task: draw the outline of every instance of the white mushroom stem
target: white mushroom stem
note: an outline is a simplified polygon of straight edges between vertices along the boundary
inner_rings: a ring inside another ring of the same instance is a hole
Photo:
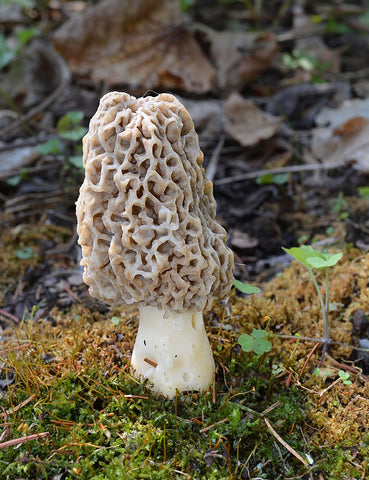
[[[212,381],[215,368],[212,351],[205,331],[202,312],[190,311],[184,313],[168,312],[152,307],[140,307],[140,319],[138,332],[132,355],[132,366],[137,377],[142,376],[150,381],[153,385],[152,390],[169,398],[175,397],[176,391],[206,390]]]

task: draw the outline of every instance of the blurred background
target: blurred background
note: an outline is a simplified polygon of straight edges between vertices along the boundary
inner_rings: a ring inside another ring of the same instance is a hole
[[[287,261],[281,248],[314,242],[341,245],[348,242],[365,251],[369,244],[368,198],[369,194],[369,9],[366,1],[210,0],[104,0],[100,1],[22,0],[0,0],[0,320],[19,319],[37,305],[36,316],[47,318],[52,307],[65,308],[78,299],[92,303],[82,283],[75,232],[75,203],[83,176],[81,140],[103,94],[111,90],[122,90],[136,96],[172,92],[183,102],[193,118],[205,156],[204,166],[213,183],[218,207],[218,219],[229,232],[229,243],[236,256],[236,277],[246,281],[265,281],[276,275]]]

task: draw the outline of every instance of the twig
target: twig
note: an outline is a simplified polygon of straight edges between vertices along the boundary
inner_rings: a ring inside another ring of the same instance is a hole
[[[144,358],[144,361],[153,367],[155,368],[159,365],[156,362],[147,358]]]
[[[31,395],[28,399],[24,400],[24,401],[13,408],[13,407],[9,409],[5,412],[4,413],[6,416],[11,415],[15,413],[19,410],[21,409],[33,400],[36,397],[33,395]]]
[[[16,445],[22,444],[35,439],[43,438],[50,435],[50,433],[48,432],[41,432],[43,433],[35,434],[31,435],[14,439],[4,442],[0,444],[0,449],[2,449]]]
[[[64,290],[76,301],[81,304],[82,302],[78,297],[69,287],[65,281],[63,284]]]
[[[318,347],[320,344],[320,342],[317,342],[312,349],[304,363],[304,364],[300,372],[300,373],[299,377],[301,378],[305,370],[307,365],[315,351]]]
[[[341,342],[333,341],[331,340],[328,342],[323,338],[320,339],[312,337],[308,337],[292,335],[282,334],[276,334],[277,337],[289,339],[297,341],[301,340],[302,341],[308,341],[322,343],[327,343],[330,345],[343,346],[341,347],[349,348],[354,350],[359,351],[369,352],[369,348],[358,347]]]
[[[369,382],[369,378],[363,374],[362,373],[361,371],[350,366],[339,362],[327,354],[327,356],[330,362],[336,367],[354,374],[359,376],[361,378],[366,382]]]
[[[10,313],[5,311],[2,309],[0,309],[0,314],[6,317],[11,319],[12,320],[16,323],[19,323],[19,319],[15,316],[11,314]]]
[[[27,343],[23,345],[19,345],[12,347],[8,347],[4,350],[0,350],[0,355],[5,355],[11,352],[16,352],[14,351],[22,350],[26,348],[30,348],[34,346],[33,345],[32,343]]]
[[[204,428],[199,431],[200,433],[204,433],[216,426],[226,422],[228,422],[228,418],[226,418]]]
[[[139,395],[123,394],[123,397],[127,399],[140,399],[149,400],[149,397],[147,396]]]
[[[263,418],[266,425],[275,438],[293,455],[305,466],[309,466],[309,463],[295,450],[280,437],[280,436],[274,429],[270,423],[267,418]]]
[[[261,413],[261,416],[265,416],[266,414],[270,412],[276,408],[280,405],[280,401],[278,401],[276,402],[270,406]]]
[[[213,181],[214,178],[216,174],[217,168],[219,161],[221,152],[224,145],[225,137],[224,135],[221,135],[217,144],[213,152],[210,160],[208,166],[207,164],[206,172],[206,176],[207,176],[209,180]]]
[[[337,162],[339,163],[323,164],[317,164],[295,165],[290,166],[286,167],[280,167],[268,169],[260,170],[248,173],[230,177],[214,180],[214,186],[223,185],[237,182],[245,180],[254,179],[266,175],[272,174],[289,173],[309,171],[324,170],[334,170],[334,169],[346,166],[348,164],[345,162]]]

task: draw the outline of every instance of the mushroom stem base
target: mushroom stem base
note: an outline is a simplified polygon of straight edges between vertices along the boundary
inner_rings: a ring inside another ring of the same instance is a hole
[[[212,381],[215,368],[212,351],[205,331],[202,312],[190,311],[182,313],[169,312],[151,307],[140,307],[140,320],[139,327],[131,361],[135,376],[147,378],[152,384],[152,390],[169,398],[175,397],[176,391],[206,390]]]

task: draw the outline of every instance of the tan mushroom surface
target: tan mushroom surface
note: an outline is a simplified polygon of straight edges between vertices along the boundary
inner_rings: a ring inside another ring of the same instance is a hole
[[[190,114],[173,95],[163,94],[153,97],[136,98],[121,92],[110,92],[103,97],[96,113],[91,120],[89,130],[83,141],[85,177],[77,204],[77,213],[79,242],[82,247],[82,262],[84,269],[84,281],[88,284],[91,295],[111,305],[138,304],[140,308],[140,325],[131,362],[138,376],[142,374],[154,384],[153,389],[169,397],[174,395],[176,390],[196,389],[203,390],[211,381],[214,369],[214,362],[203,324],[202,312],[210,308],[215,297],[224,298],[233,283],[233,254],[226,246],[226,232],[215,220],[216,206],[211,182],[205,177],[202,165],[203,156]],[[180,352],[179,337],[186,343],[190,351]],[[204,375],[201,369],[201,355],[209,366]],[[190,365],[200,355],[197,367]],[[186,341],[185,330],[193,333]]]

